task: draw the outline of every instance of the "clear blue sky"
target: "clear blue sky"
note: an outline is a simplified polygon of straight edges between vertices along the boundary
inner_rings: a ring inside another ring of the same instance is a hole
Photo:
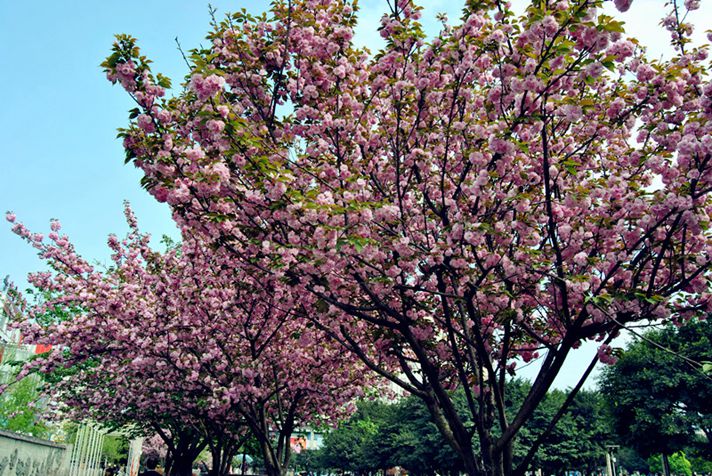
[[[187,71],[173,40],[177,35],[186,48],[200,45],[209,20],[207,2],[191,0],[151,1],[111,1],[67,0],[59,2],[45,0],[30,2],[0,1],[0,90],[5,91],[0,119],[1,166],[0,211],[11,210],[34,231],[47,232],[49,218],[58,218],[82,254],[102,261],[106,259],[106,237],[110,232],[125,233],[122,211],[122,200],[129,199],[137,211],[141,227],[159,237],[163,234],[176,234],[167,206],[157,203],[138,186],[140,175],[131,165],[123,165],[121,142],[115,138],[117,128],[125,125],[131,102],[119,87],[113,87],[105,78],[99,65],[110,51],[114,33],[126,32],[140,38],[140,44],[155,61],[156,68],[175,78],[182,78]],[[11,233],[4,219],[0,229],[0,276],[7,275],[23,286],[25,273],[42,267],[33,250]],[[212,3],[222,11],[229,7],[241,7],[243,2],[217,0]]]
[[[144,53],[154,61],[154,70],[169,75],[176,85],[188,71],[173,41],[176,36],[186,50],[200,45],[208,28],[208,2],[201,0],[37,0],[30,2],[0,0],[0,86],[5,104],[0,115],[0,212],[11,210],[34,231],[47,232],[49,219],[58,217],[83,257],[104,262],[107,258],[106,238],[109,233],[125,234],[126,229],[122,213],[122,200],[129,200],[137,213],[141,228],[160,238],[162,234],[177,235],[166,205],[156,203],[138,184],[141,175],[130,165],[124,165],[121,143],[115,138],[116,129],[127,124],[127,111],[132,105],[126,93],[106,81],[99,65],[110,51],[114,33],[127,33],[137,37]],[[0,278],[7,275],[24,288],[26,273],[43,268],[32,248],[10,232],[4,217],[0,225]],[[665,54],[666,35],[656,26],[665,0],[635,0],[632,10],[621,16],[628,24],[629,32],[642,39],[656,56]],[[376,32],[377,22],[385,8],[385,0],[361,0],[361,21],[355,40],[376,49],[380,40]],[[447,12],[452,20],[457,19],[462,1],[428,0],[419,2],[425,5],[424,24],[430,35],[436,31],[435,13]],[[256,12],[268,7],[268,0],[211,0],[219,14],[244,7]],[[703,2],[703,9],[695,13],[695,23],[699,26],[712,25],[712,2]],[[564,379],[561,385],[571,385],[570,379]]]

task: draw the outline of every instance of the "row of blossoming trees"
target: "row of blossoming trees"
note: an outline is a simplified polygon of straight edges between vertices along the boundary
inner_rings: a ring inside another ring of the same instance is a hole
[[[303,318],[307,303],[295,300],[289,289],[267,275],[246,274],[233,257],[207,247],[205,243],[185,236],[182,244],[159,254],[148,247],[149,236],[139,233],[132,211],[126,206],[126,216],[132,232],[122,241],[111,235],[112,265],[106,270],[97,269],[77,254],[56,221],[46,241],[17,222],[13,230],[38,248],[53,271],[32,274],[29,281],[49,298],[26,311],[26,320],[19,325],[27,342],[57,345],[53,350],[28,364],[23,373],[38,371],[46,375],[60,413],[79,419],[89,418],[116,427],[126,427],[140,433],[157,433],[168,447],[168,474],[189,475],[194,461],[204,448],[209,447],[215,476],[226,474],[234,455],[248,437],[255,437],[270,475],[283,474],[290,461],[290,437],[299,425],[319,424],[328,417],[339,417],[370,380],[350,357]]]
[[[602,13],[602,0],[550,0],[532,3],[521,17],[500,0],[468,1],[458,26],[447,25],[427,43],[418,20],[421,10],[409,0],[392,1],[378,29],[386,44],[376,55],[354,45],[355,1],[274,0],[270,12],[257,17],[241,12],[213,24],[208,48],[193,51],[187,87],[172,98],[163,97],[169,80],[153,72],[131,37],[119,36],[104,66],[111,81],[120,83],[137,103],[123,137],[128,159],[144,172],[142,183],[157,200],[168,203],[183,234],[183,245],[160,255],[150,250],[135,226],[127,242],[112,241],[115,265],[99,273],[75,255],[64,237],[51,234],[52,245],[16,224],[16,230],[39,248],[56,271],[35,276],[34,284],[59,296],[31,314],[39,319],[27,325],[28,336],[65,345],[35,365],[43,372],[70,369],[58,384],[65,403],[82,414],[151,422],[173,441],[175,460],[198,449],[183,432],[199,430],[216,454],[229,454],[246,430],[259,437],[270,475],[283,471],[289,458],[286,437],[296,423],[333,414],[376,375],[423,399],[442,435],[458,454],[468,475],[524,475],[544,437],[534,441],[522,459],[513,460],[513,444],[574,349],[586,341],[599,341],[599,351],[549,426],[555,425],[597,361],[614,361],[609,343],[624,327],[662,319],[684,322],[705,317],[710,308],[712,149],[712,90],[706,68],[707,49],[691,45],[692,26],[683,21],[698,2],[668,3],[670,14],[662,20],[677,54],[669,61],[651,60],[635,40],[625,38],[622,23]],[[541,360],[533,384],[519,409],[508,409],[505,381],[532,358]],[[77,318],[43,327],[39,315],[51,306],[76,306]],[[455,407],[451,390],[460,387],[466,396],[466,415]],[[616,0],[617,8],[627,10],[629,2]]]

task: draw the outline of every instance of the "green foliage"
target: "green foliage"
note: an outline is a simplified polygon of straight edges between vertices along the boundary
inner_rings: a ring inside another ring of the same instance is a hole
[[[7,430],[40,438],[46,438],[50,432],[50,428],[42,418],[42,411],[43,405],[39,402],[40,396],[38,389],[38,379],[34,376],[28,376],[11,385],[5,392],[0,395],[0,428]]]
[[[705,374],[710,375],[712,375],[712,362],[708,361],[703,361],[702,364],[702,370]]]
[[[461,469],[457,456],[450,446],[445,442],[422,401],[413,397],[404,399],[394,406],[392,415],[385,428],[386,432],[382,437],[386,442],[381,459],[390,466],[399,466],[405,468],[410,474],[430,474],[446,472],[457,472]],[[454,399],[457,404],[462,396],[456,394]],[[460,406],[464,406],[464,401],[460,401]],[[465,408],[460,408],[463,413]]]
[[[64,437],[64,443],[74,445],[76,442],[79,428],[79,424],[77,422],[69,421],[63,421],[61,431]]]
[[[648,461],[639,454],[634,448],[628,447],[621,447],[617,453],[618,464],[620,468],[625,468],[627,471],[632,473],[637,471],[638,473],[647,474],[649,471],[649,466]]]
[[[404,467],[410,474],[418,475],[433,474],[437,472],[457,472],[460,468],[457,457],[451,448],[445,443],[436,427],[432,422],[428,410],[420,400],[414,397],[407,397],[396,403],[370,402],[361,402],[356,413],[347,421],[340,425],[337,429],[326,435],[323,448],[308,457],[311,467],[321,471],[342,470],[358,473],[374,472],[396,466]],[[303,461],[305,457],[300,457],[299,461]]]
[[[254,436],[250,435],[236,454],[235,459],[239,459],[240,462],[243,455],[247,456],[246,460],[251,463],[249,465],[257,468],[264,468],[264,461],[262,452],[260,448],[258,440]],[[201,455],[196,459],[200,460],[201,459],[206,460],[209,454],[208,449],[204,450],[205,456]]]
[[[698,456],[699,457],[690,457],[688,458],[691,464],[691,468],[694,473],[699,474],[712,474],[712,461]]]
[[[102,450],[102,454],[109,464],[120,465],[124,464],[128,456],[129,444],[126,438],[116,435],[106,435],[103,442]]]
[[[712,354],[712,323],[704,321],[692,321],[679,328],[670,326],[661,330],[647,333],[644,337],[673,352],[666,351],[643,340],[638,340],[632,343],[614,366],[607,368],[602,377],[601,386],[603,393],[608,396],[614,421],[614,429],[621,437],[622,442],[635,448],[644,456],[675,453],[690,445],[710,445],[709,441],[700,442],[695,435],[700,430],[708,435],[712,434],[712,380],[696,362],[702,362]]]
[[[303,473],[310,474],[322,472],[324,468],[322,461],[323,457],[323,452],[318,450],[305,450],[292,456],[292,468],[296,474],[299,473],[299,474]],[[235,459],[237,465],[233,463],[233,467],[239,467],[239,463],[241,460],[241,455],[238,455]]]
[[[591,473],[601,468],[604,464],[605,445],[611,443],[611,424],[602,395],[597,392],[582,390],[577,395],[566,412],[552,431],[545,433],[542,445],[533,460],[533,467],[542,469],[545,474],[559,474],[571,470],[578,470],[584,473]],[[522,459],[535,440],[544,433],[548,425],[565,401],[568,393],[558,390],[552,390],[545,398],[535,412],[531,419],[522,430],[515,443],[514,452],[515,465]],[[530,383],[519,380],[514,380],[508,384],[508,405],[511,410],[518,409],[529,389]]]
[[[391,406],[375,402],[362,402],[354,415],[337,429],[326,435],[319,460],[320,466],[326,469],[340,469],[355,472],[367,472],[386,468],[385,463],[381,460],[378,446],[379,436],[389,417],[392,410]]]
[[[396,403],[362,402],[354,415],[325,437],[324,446],[321,450],[297,458],[299,471],[347,471],[359,474],[400,466],[410,474],[419,475],[454,473],[461,471],[457,456],[440,434],[424,404],[416,397],[407,397]],[[594,391],[581,391],[554,429],[546,434],[541,448],[536,454],[533,466],[542,469],[545,474],[562,474],[566,471],[577,470],[589,474],[600,470],[604,465],[605,446],[612,442],[610,415],[602,395]],[[565,399],[567,394],[556,390],[550,392],[516,440],[514,450],[514,463],[521,461],[530,445],[545,431],[546,427]],[[507,384],[507,407],[514,412],[521,404],[530,386],[528,382],[513,380]],[[633,468],[647,471],[647,463],[630,449],[628,461],[639,463]],[[463,413],[465,404],[463,392],[454,392],[453,399]],[[478,448],[476,437],[472,441],[473,447]]]
[[[686,457],[684,452],[680,451],[673,454],[669,457],[670,473],[679,476],[692,476],[692,466],[690,461]],[[659,455],[649,457],[648,461],[649,465],[649,470],[654,473],[662,474],[663,470],[662,457]]]
[[[76,306],[68,304],[64,306],[54,306],[41,313],[34,314],[34,318],[41,326],[45,327],[72,320],[76,315],[81,314],[82,309]],[[32,300],[34,307],[39,307],[41,303],[51,300],[54,296],[50,293],[42,291],[33,288],[29,288],[24,291],[24,296]]]

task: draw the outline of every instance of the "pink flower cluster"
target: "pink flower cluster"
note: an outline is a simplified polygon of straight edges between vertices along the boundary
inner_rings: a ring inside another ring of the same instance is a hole
[[[708,228],[712,207],[712,97],[705,49],[691,46],[691,26],[672,14],[662,21],[679,53],[669,61],[652,60],[622,33],[622,21],[600,13],[603,1],[534,4],[519,18],[503,2],[469,2],[460,25],[448,25],[429,43],[422,38],[418,7],[409,1],[396,1],[379,28],[387,46],[373,56],[353,45],[353,9],[345,2],[294,0],[288,8],[276,1],[270,20],[245,17],[216,26],[211,47],[202,53],[185,93],[168,101],[150,93],[150,70],[132,43],[118,47],[106,69],[115,78],[120,64],[136,64],[137,90],[125,85],[131,94],[149,94],[131,127],[122,132],[125,146],[155,198],[169,203],[189,247],[220,256],[214,267],[276,288],[290,306],[372,369],[423,399],[448,422],[454,434],[468,435],[447,394],[456,386],[465,389],[471,420],[481,435],[482,455],[507,450],[571,352],[585,341],[606,342],[627,325],[670,317],[680,322],[712,311],[710,276],[712,241]],[[545,362],[522,410],[508,419],[503,379],[537,354]],[[252,390],[252,367],[243,364],[245,383],[216,391],[225,400]],[[191,357],[175,355],[189,382],[205,380]],[[597,358],[611,364],[614,355],[604,344]],[[502,421],[501,434],[493,434],[486,421]],[[228,298],[219,294],[208,302],[216,308]],[[631,1],[614,0],[617,9],[627,11]],[[471,448],[471,441],[463,436],[455,448]]]

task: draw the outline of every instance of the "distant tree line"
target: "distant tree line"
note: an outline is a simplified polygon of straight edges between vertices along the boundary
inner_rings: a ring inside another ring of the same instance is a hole
[[[457,456],[441,437],[424,404],[414,397],[406,397],[395,403],[376,401],[361,402],[356,413],[336,429],[326,434],[321,450],[303,452],[297,457],[296,470],[307,472],[347,471],[356,474],[367,474],[398,466],[417,476],[426,476],[436,474],[458,474],[461,470]],[[547,435],[535,458],[535,467],[541,468],[545,474],[560,474],[567,470],[579,470],[585,473],[594,473],[604,466],[605,445],[611,441],[610,424],[601,394],[594,391],[582,391],[575,399],[569,410],[552,432]],[[541,436],[546,424],[562,404],[567,394],[556,390],[550,392],[528,426],[522,433],[514,450],[514,461],[520,460],[531,442]],[[530,384],[519,379],[510,382],[508,405],[513,407],[520,404]],[[452,399],[461,405],[465,404],[463,396],[456,392]]]
[[[606,395],[611,416],[612,432],[618,436],[621,443],[634,448],[645,458],[655,457],[664,473],[675,473],[672,455],[678,462],[680,450],[690,456],[693,464],[692,470],[698,473],[712,473],[712,465],[704,462],[712,460],[712,377],[709,372],[709,366],[712,359],[712,323],[708,320],[694,320],[681,327],[669,326],[648,332],[632,342],[614,365],[605,369],[600,382],[601,392]]]
[[[707,366],[712,357],[712,323],[697,319],[682,327],[670,326],[648,332],[632,341],[626,350],[618,353],[616,363],[606,368],[601,376],[598,390],[580,390],[554,428],[546,433],[548,423],[563,404],[569,392],[551,390],[517,439],[513,456],[515,463],[523,458],[536,439],[541,438],[543,443],[533,458],[533,468],[540,468],[545,475],[562,474],[570,470],[592,475],[605,470],[606,445],[620,445],[616,452],[618,466],[624,471],[648,474],[661,473],[683,475],[712,474],[712,383]],[[320,450],[303,452],[296,459],[296,470],[306,472],[345,471],[360,475],[398,466],[414,475],[455,474],[462,471],[457,456],[441,437],[424,404],[415,397],[406,397],[395,403],[363,401],[353,416],[325,436],[324,445]],[[529,391],[530,384],[522,380],[511,380],[508,384],[506,405],[515,411]],[[453,392],[453,398],[465,416],[464,396],[459,392]]]

